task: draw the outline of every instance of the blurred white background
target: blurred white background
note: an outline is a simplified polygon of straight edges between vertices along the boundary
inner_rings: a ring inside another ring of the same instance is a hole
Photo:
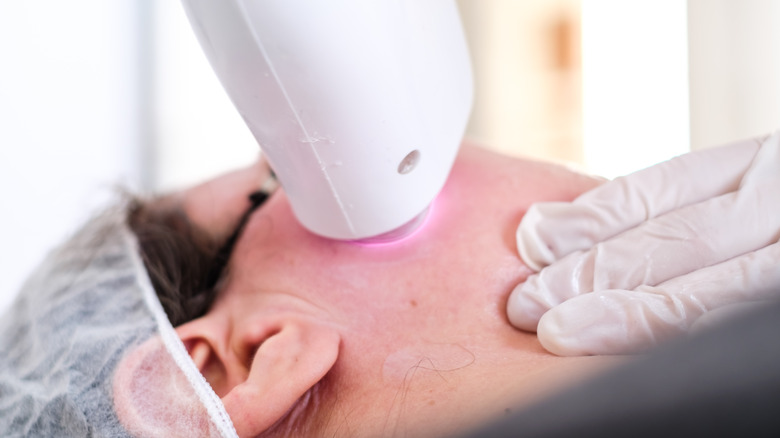
[[[473,56],[477,95],[468,134],[486,145],[511,154],[570,163],[591,172],[611,177],[642,168],[688,150],[766,133],[780,126],[780,1],[759,0],[458,0]],[[7,0],[0,3],[0,244],[0,308],[4,307],[46,252],[110,199],[119,185],[144,194],[177,189],[255,159],[258,148],[216,81],[176,0]]]

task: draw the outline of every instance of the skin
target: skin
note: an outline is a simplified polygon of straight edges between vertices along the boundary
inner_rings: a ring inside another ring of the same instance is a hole
[[[517,256],[515,230],[527,207],[535,201],[570,200],[601,181],[552,164],[510,158],[464,144],[449,179],[423,225],[413,236],[389,245],[367,245],[329,240],[313,235],[297,223],[284,192],[279,190],[252,216],[234,251],[228,276],[212,309],[203,317],[176,328],[195,363],[223,401],[240,436],[429,436],[458,432],[501,415],[600,370],[616,359],[596,357],[558,357],[544,351],[534,334],[515,330],[507,320],[505,306],[510,291],[532,273]],[[206,197],[189,194],[184,203],[195,221],[201,221],[197,211],[211,211],[200,204]],[[230,185],[213,184],[208,191],[212,205]]]

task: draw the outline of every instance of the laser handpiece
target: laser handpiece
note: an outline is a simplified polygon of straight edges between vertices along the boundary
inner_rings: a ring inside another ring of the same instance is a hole
[[[330,238],[346,240],[401,237],[393,230],[411,230],[442,188],[452,166],[465,129],[472,102],[473,87],[467,47],[454,0],[325,0],[182,0],[193,28],[218,78],[258,142],[287,195],[297,219],[312,232]]]

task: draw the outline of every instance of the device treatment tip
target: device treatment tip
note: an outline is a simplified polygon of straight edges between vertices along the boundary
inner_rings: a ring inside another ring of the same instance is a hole
[[[404,224],[397,228],[385,233],[367,238],[354,240],[353,242],[360,244],[369,245],[388,244],[400,241],[410,236],[420,229],[425,222],[431,207],[429,206],[419,214]]]

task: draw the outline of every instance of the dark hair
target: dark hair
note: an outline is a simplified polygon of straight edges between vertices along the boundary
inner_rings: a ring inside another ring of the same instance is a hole
[[[251,213],[266,200],[267,194],[263,192],[256,192],[250,195],[251,207],[245,212],[233,233],[224,241],[218,241],[192,223],[180,206],[169,203],[144,202],[137,199],[131,202],[128,212],[128,224],[137,237],[143,262],[161,304],[173,326],[177,326],[204,315],[211,306],[217,295],[219,281],[224,276],[233,248]]]

